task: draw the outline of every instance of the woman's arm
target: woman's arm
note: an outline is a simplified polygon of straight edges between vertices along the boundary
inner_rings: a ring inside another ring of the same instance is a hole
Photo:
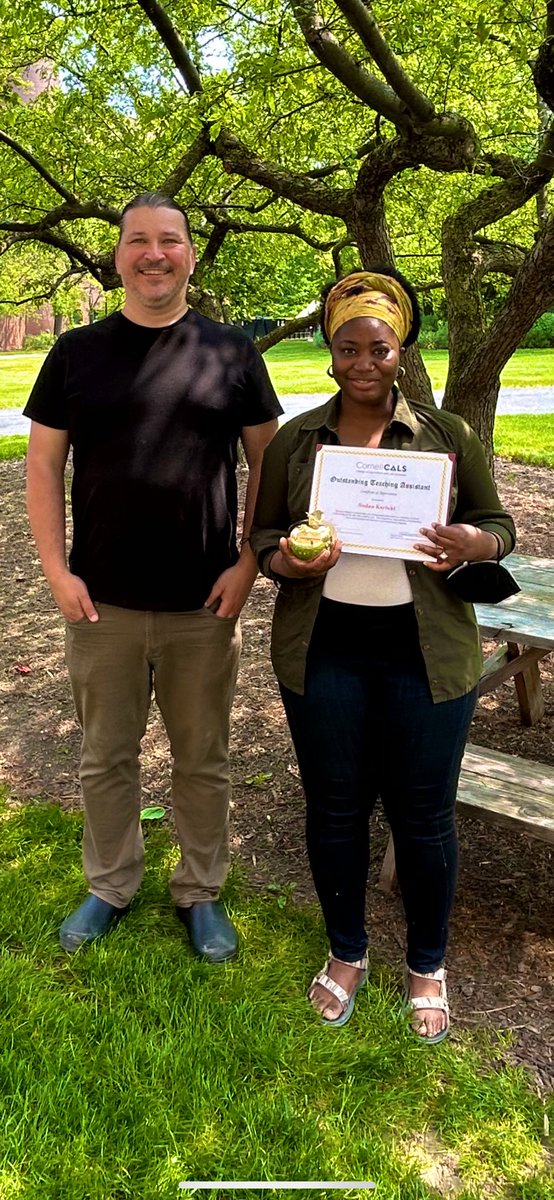
[[[418,543],[417,548],[437,554],[437,562],[425,564],[433,570],[447,571],[465,561],[479,561],[504,556],[513,550],[516,539],[515,527],[511,516],[502,506],[481,444],[475,433],[465,423],[460,423],[461,444],[457,456],[457,473],[458,495],[451,521],[447,526],[436,524],[420,531],[427,540],[426,544]]]
[[[264,452],[253,520],[250,532],[250,542],[261,572],[271,579],[270,561],[278,548],[281,537],[286,536],[290,522],[288,506],[288,466],[289,452],[288,439],[283,427],[277,433]]]
[[[309,562],[296,559],[289,549],[288,532],[293,519],[289,502],[289,477],[294,449],[294,428],[292,439],[289,427],[285,426],[277,434],[264,453],[257,499],[250,539],[261,573],[277,581],[283,578],[299,581],[312,582],[334,566],[340,554],[340,544],[337,540],[331,548]],[[306,477],[305,511],[309,503],[309,478],[311,471],[307,470]]]

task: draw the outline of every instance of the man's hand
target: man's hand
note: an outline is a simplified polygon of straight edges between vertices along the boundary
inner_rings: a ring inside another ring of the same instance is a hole
[[[68,622],[74,624],[85,618],[92,622],[98,622],[99,616],[93,604],[84,581],[79,577],[67,570],[49,581],[52,594],[57,605]]]
[[[454,524],[445,526],[435,522],[430,528],[422,528],[419,532],[428,539],[427,543],[417,543],[414,548],[434,555],[436,560],[422,564],[435,572],[447,572],[464,562],[480,561],[497,557],[497,540],[495,535],[470,524]]]
[[[342,544],[339,540],[335,540],[332,546],[324,551],[315,558],[308,561],[297,558],[290,549],[290,539],[282,537],[279,542],[279,549],[273,556],[270,563],[270,568],[275,574],[298,579],[315,578],[326,573],[336,564],[340,555]]]
[[[242,556],[235,565],[224,571],[215,582],[205,603],[206,607],[212,608],[217,617],[238,617],[248,597],[257,574],[257,565],[254,557],[251,553],[248,557]]]

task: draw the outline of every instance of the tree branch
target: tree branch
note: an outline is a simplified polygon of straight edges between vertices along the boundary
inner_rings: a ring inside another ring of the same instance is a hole
[[[477,352],[466,360],[465,368],[456,382],[458,390],[477,387],[480,379],[498,375],[539,316],[554,305],[554,216],[551,215],[532,249],[528,253],[514,280],[503,308],[480,343]]]
[[[370,3],[366,4],[361,0],[334,0],[338,7],[358,34],[362,42],[395,94],[413,116],[426,124],[437,117],[431,102],[411,81],[381,33],[371,10]]]
[[[408,128],[410,124],[410,117],[403,109],[397,97],[391,88],[359,66],[354,58],[339,42],[330,31],[322,17],[316,12],[311,0],[292,0],[292,9],[306,42],[316,57],[349,91],[375,110],[398,126]]]
[[[57,180],[50,173],[35,157],[32,153],[28,151],[17,142],[4,132],[0,130],[0,141],[10,148],[32,167],[35,172],[54,190],[65,200],[69,203],[77,203],[77,198]]]
[[[535,158],[522,169],[519,163],[513,168],[511,177],[505,179],[480,193],[477,197],[462,206],[454,216],[447,218],[444,227],[457,230],[464,238],[482,228],[494,223],[513,212],[534,195],[551,179],[554,172],[554,128],[550,128],[545,135]]]
[[[15,300],[11,298],[0,298],[0,304],[6,304],[14,307],[37,303],[41,301],[51,299],[54,294],[65,280],[71,277],[81,276],[86,273],[85,268],[71,268],[62,274],[47,291],[21,299]]]
[[[224,223],[216,223],[208,238],[207,244],[201,257],[196,266],[194,273],[194,284],[201,288],[206,271],[211,267],[223,243],[228,231],[228,226]]]
[[[29,241],[37,241],[43,244],[51,246],[65,253],[72,264],[79,263],[90,273],[105,290],[111,290],[119,285],[119,277],[116,272],[113,260],[113,254],[99,255],[94,258],[79,246],[62,236],[46,231],[39,233],[19,233],[13,240],[13,244]]]
[[[356,149],[353,154],[341,162],[321,168],[316,168],[307,172],[310,178],[318,179],[325,178],[342,170],[347,170],[349,163],[352,163],[354,158],[360,159],[365,157],[376,149],[385,140],[382,138],[372,138]]]
[[[278,196],[289,199],[303,207],[322,214],[344,217],[351,202],[351,189],[329,189],[311,178],[306,173],[294,173],[277,165],[258,158],[234,135],[223,129],[214,144],[214,151],[221,160],[225,171],[239,174],[269,189]]]
[[[271,195],[264,199],[261,203],[248,205],[247,204],[231,203],[227,201],[214,201],[208,204],[204,204],[197,200],[197,207],[203,211],[220,209],[225,211],[238,210],[253,213],[257,213],[262,211],[276,203],[279,197],[275,195]],[[238,182],[242,185],[242,179]]]
[[[549,109],[554,110],[554,5],[553,0],[548,0],[546,8],[546,19],[545,36],[532,69],[533,78],[537,92]]]
[[[351,238],[346,237],[337,242],[336,242],[332,250],[332,256],[335,273],[335,279],[340,280],[342,273],[342,267],[341,252],[348,246],[355,246],[356,244]]]
[[[255,344],[258,350],[263,354],[270,348],[291,335],[317,325],[318,321],[318,315],[316,311],[314,313],[301,317],[296,318],[278,327],[270,333],[256,340]]]
[[[25,234],[34,234],[38,237],[42,233],[64,221],[95,218],[117,226],[121,215],[117,210],[100,205],[96,202],[84,203],[75,200],[72,202],[61,205],[47,213],[37,222],[14,222],[8,221],[0,222],[0,229],[9,232]]]
[[[387,64],[392,77],[396,79],[401,89],[402,99],[393,88],[365,70],[331,33],[328,26],[316,11],[312,0],[291,0],[293,12],[309,47],[322,64],[343,83],[348,90],[383,117],[389,119],[400,132],[423,132],[429,137],[456,140],[461,138],[465,141],[470,133],[475,141],[475,135],[468,121],[453,112],[437,115],[431,104],[411,83],[399,65],[395,68],[396,61],[375,25],[371,27],[373,41],[377,44],[376,32],[379,39],[379,55]],[[363,6],[358,0],[344,0],[345,7],[358,5],[356,11],[358,19]],[[409,95],[417,111],[408,110],[403,94]]]
[[[219,0],[220,6],[230,11],[231,15],[237,15],[246,19],[249,23],[261,25],[265,27],[266,23],[262,18],[254,16],[251,11],[246,11],[246,5],[242,8],[233,5],[222,0]]]
[[[210,153],[211,145],[207,130],[203,129],[184,154],[175,168],[161,184],[159,189],[164,195],[174,198],[186,183],[201,160]]]
[[[173,24],[169,19],[162,5],[156,0],[136,0],[136,1],[158,33],[162,41],[186,85],[187,89],[191,95],[202,91],[202,84],[200,75],[190,55]]]
[[[483,344],[489,344],[481,287],[483,276],[488,269],[491,252],[485,254],[475,235],[477,231],[497,222],[519,208],[540,190],[551,177],[554,170],[554,135],[549,131],[543,139],[536,158],[523,171],[514,169],[512,178],[501,180],[461,207],[444,221],[442,231],[442,267],[448,311],[449,331],[449,370],[443,407],[454,412],[464,393],[461,389],[460,378],[466,379]],[[511,313],[517,327],[515,343],[511,335],[509,342],[514,349],[530,324],[522,328],[522,318]],[[492,360],[483,376],[490,381],[494,375]],[[530,297],[525,315],[526,321],[531,303]],[[486,403],[492,404],[492,390]],[[503,351],[497,349],[497,353],[501,358]]]
[[[252,223],[226,220],[224,223],[220,222],[215,212],[206,207],[204,211],[207,218],[215,224],[224,225],[226,231],[237,233],[268,233],[292,236],[301,240],[314,249],[323,252],[332,251],[336,243],[336,239],[325,242],[321,242],[305,233],[299,224],[286,225],[263,223]]]
[[[426,294],[432,291],[444,288],[444,283],[442,279],[432,280],[423,284],[413,284],[416,294]]]
[[[521,267],[528,253],[528,248],[512,243],[504,243],[478,236],[474,239],[481,259],[478,265],[479,274],[484,275],[492,273],[498,273],[513,277]]]
[[[513,178],[515,172],[523,173],[527,169],[528,164],[524,159],[520,159],[508,154],[493,154],[488,152],[481,155],[481,162],[475,164],[474,173],[481,176],[492,174],[500,178],[507,179]]]

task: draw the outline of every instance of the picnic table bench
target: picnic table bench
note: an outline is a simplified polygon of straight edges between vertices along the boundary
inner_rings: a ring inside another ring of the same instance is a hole
[[[475,605],[481,637],[500,642],[499,646],[485,662],[479,687],[480,696],[496,688],[510,678],[514,679],[522,724],[529,726],[541,719],[545,710],[538,663],[554,650],[554,560],[511,554],[504,561],[520,584],[521,592],[498,605]],[[458,811],[494,823],[512,827],[554,845],[554,767],[468,744],[463,760],[457,799]],[[396,877],[392,839],[389,838],[378,885],[385,891],[392,891]]]
[[[522,590],[499,605],[476,605],[475,609],[482,637],[500,642],[499,647],[485,662],[479,688],[479,696],[494,689],[507,679],[513,677],[516,687],[522,725],[531,726],[544,715],[544,704],[538,663],[554,650],[554,560],[513,554],[502,560],[514,575]]]

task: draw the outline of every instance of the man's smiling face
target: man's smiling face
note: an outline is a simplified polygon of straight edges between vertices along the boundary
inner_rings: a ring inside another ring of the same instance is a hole
[[[126,305],[134,312],[149,317],[173,314],[181,304],[186,308],[186,294],[188,282],[195,265],[195,251],[189,239],[182,214],[170,208],[145,207],[132,208],[125,216],[119,242],[115,252],[115,263],[126,293]]]

